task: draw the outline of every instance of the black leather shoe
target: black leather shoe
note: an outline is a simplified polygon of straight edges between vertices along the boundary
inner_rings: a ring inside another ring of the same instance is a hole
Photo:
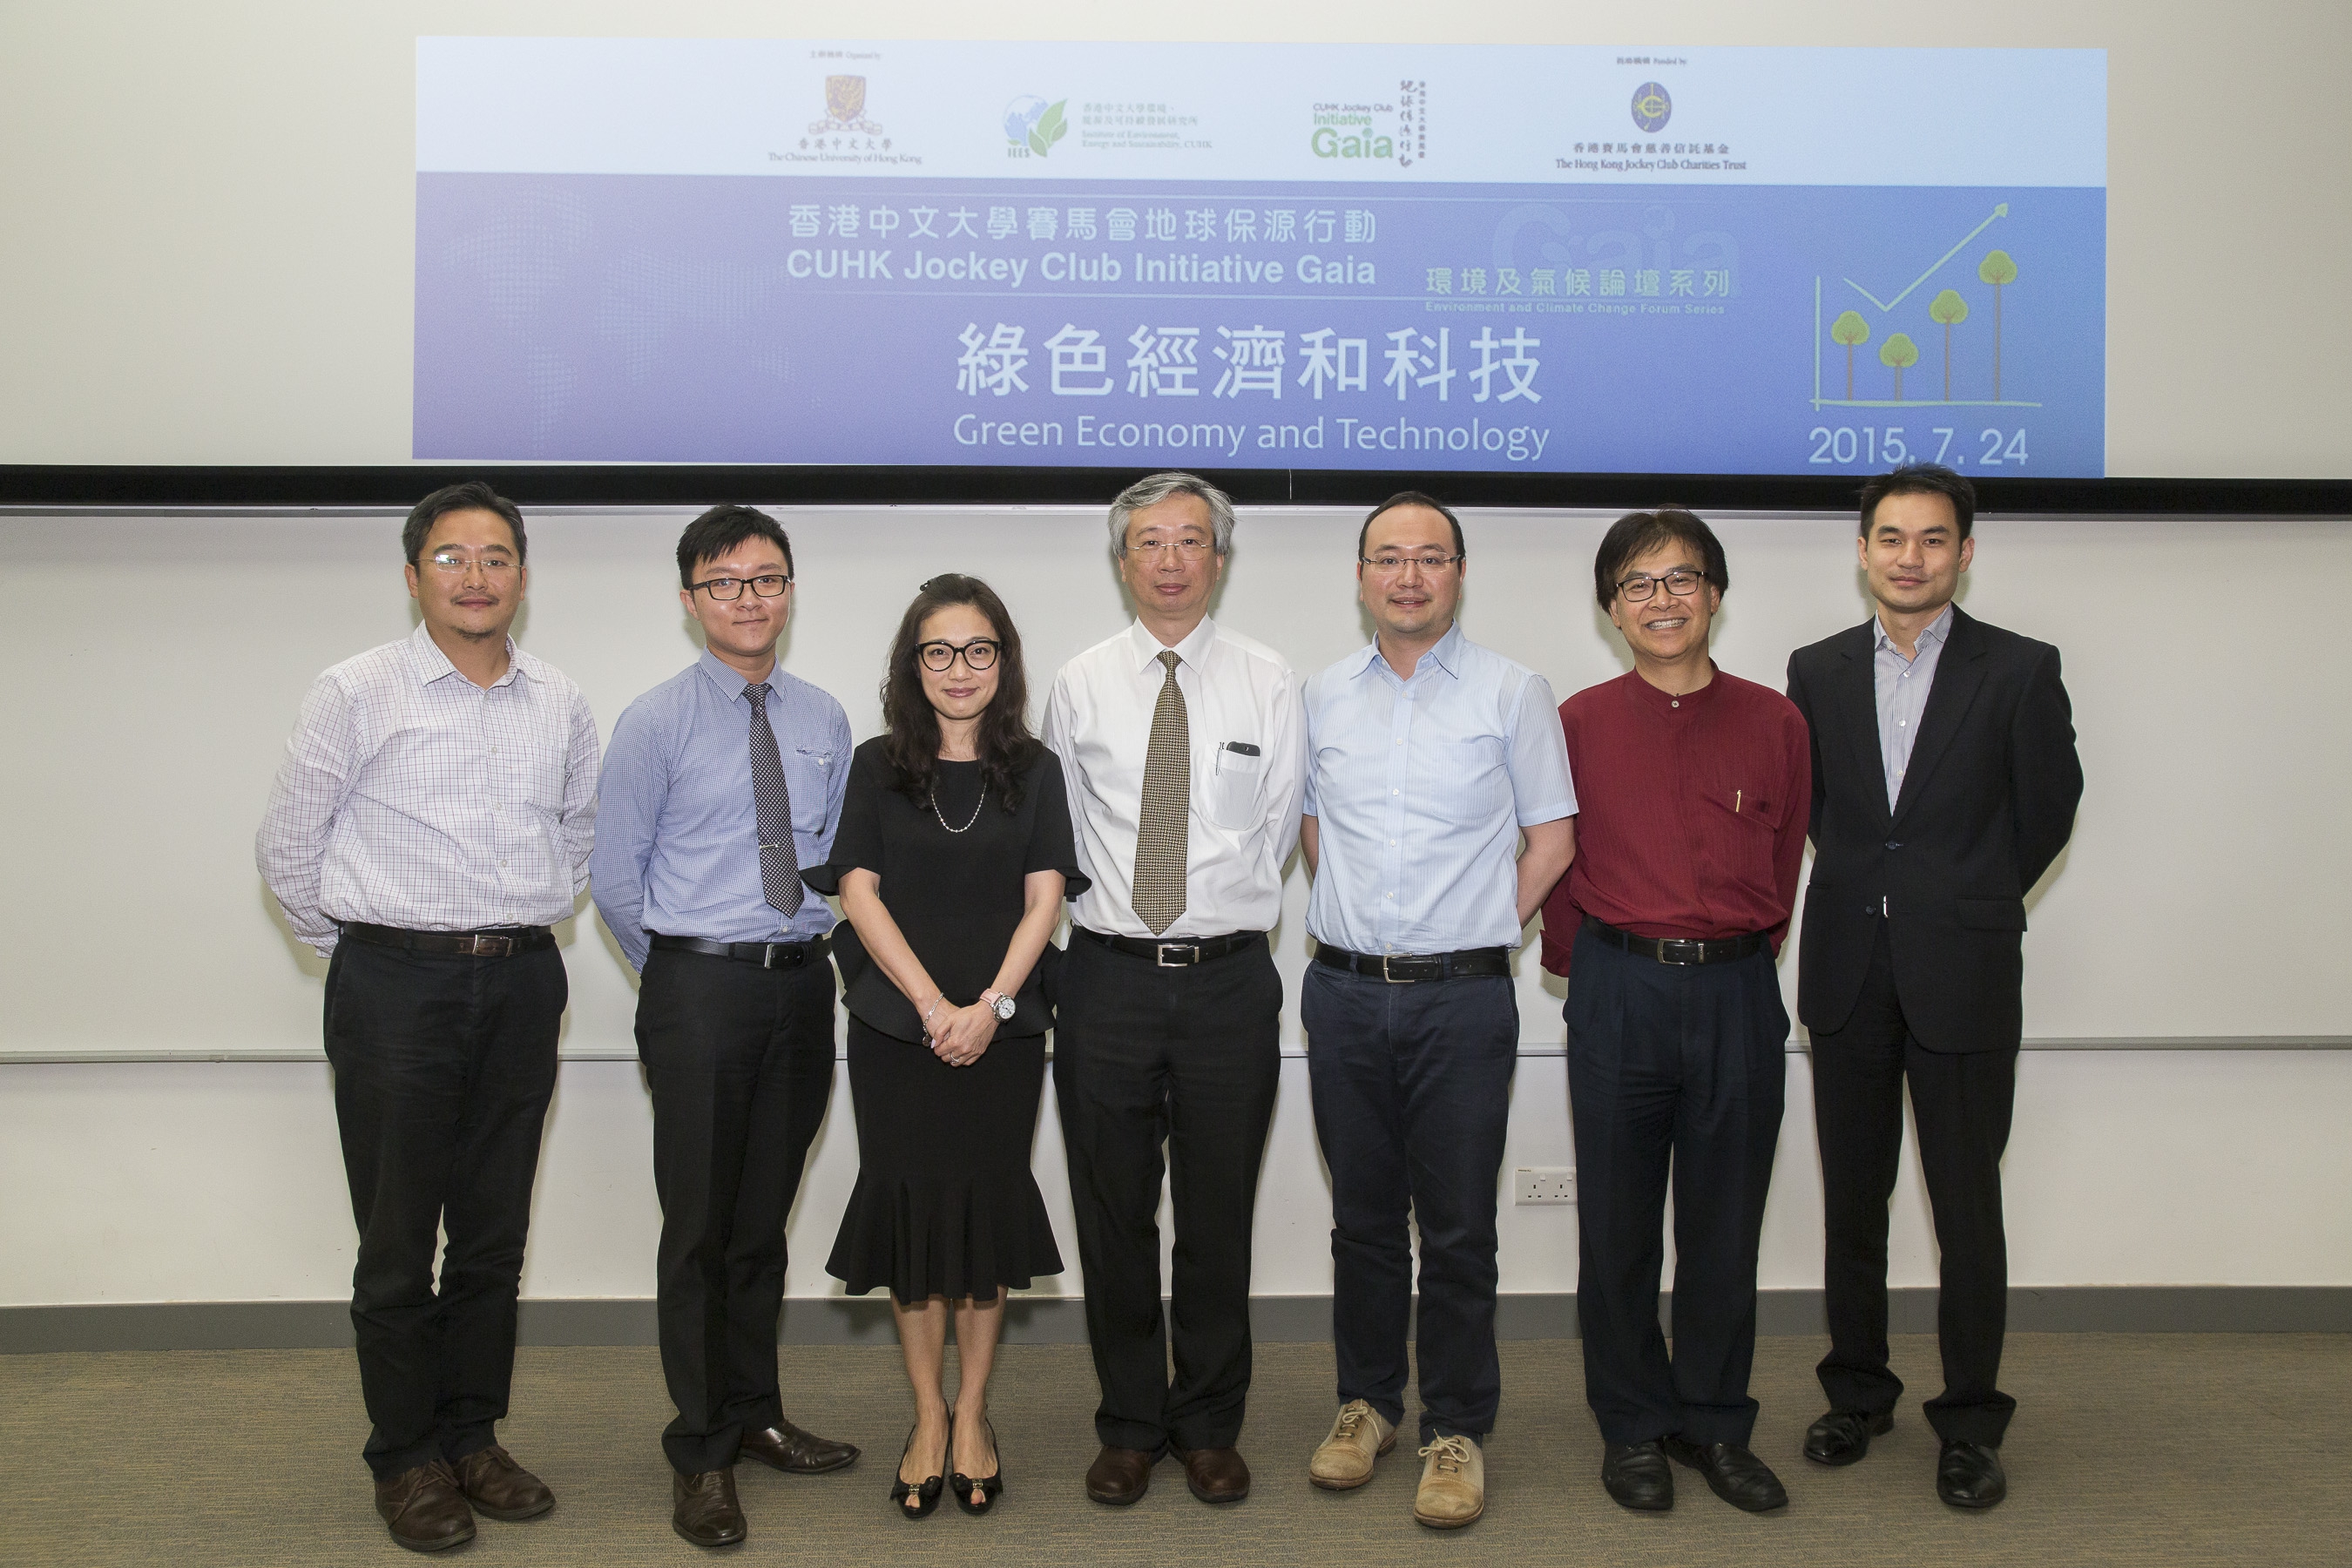
[[[1601,1477],[1604,1488],[1612,1499],[1626,1509],[1642,1511],[1663,1511],[1674,1507],[1674,1480],[1662,1441],[1654,1439],[1635,1445],[1606,1444]]]
[[[1744,1446],[1724,1443],[1696,1445],[1674,1436],[1663,1439],[1666,1453],[1675,1461],[1698,1470],[1717,1496],[1733,1506],[1750,1512],[1766,1512],[1786,1506],[1788,1500],[1784,1488],[1769,1467]]]
[[[944,1489],[948,1458],[952,1452],[952,1417],[950,1414],[946,1442],[942,1446],[941,1473],[931,1474],[917,1483],[903,1479],[906,1460],[920,1426],[911,1427],[901,1459],[898,1474],[894,1475],[890,1495],[902,1516],[912,1521],[925,1519],[935,1510]]]
[[[955,1496],[959,1509],[969,1515],[981,1516],[989,1512],[994,1500],[1004,1489],[1003,1460],[1000,1454],[995,1454],[996,1468],[989,1476],[973,1477],[956,1470],[950,1475],[949,1484]],[[992,1423],[983,1418],[992,1451],[997,1447]]]
[[[745,1520],[738,1501],[731,1468],[691,1475],[674,1474],[673,1529],[682,1538],[698,1546],[713,1548],[738,1545],[746,1539]]]
[[[819,1437],[782,1418],[774,1427],[742,1434],[740,1453],[781,1471],[797,1474],[818,1474],[848,1467],[862,1452],[856,1447]]]
[[[1804,1458],[1822,1466],[1840,1467],[1855,1463],[1866,1456],[1871,1436],[1886,1434],[1892,1427],[1892,1412],[1871,1415],[1861,1412],[1832,1410],[1820,1418],[1808,1430],[1801,1447]]]
[[[1957,1507],[1979,1510],[1993,1508],[2006,1499],[2006,1474],[1995,1448],[1968,1440],[1948,1440],[1943,1443],[1937,1473],[1937,1492],[1942,1501]]]

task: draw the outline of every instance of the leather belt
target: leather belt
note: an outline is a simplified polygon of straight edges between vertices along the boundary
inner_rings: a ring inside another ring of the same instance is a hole
[[[1139,940],[1102,932],[1074,925],[1074,934],[1120,953],[1150,960],[1161,968],[1186,967],[1221,958],[1255,945],[1263,949],[1266,934],[1262,931],[1242,931],[1213,937],[1177,940]]]
[[[436,954],[503,958],[553,947],[554,940],[551,928],[541,926],[490,928],[468,931],[415,931],[356,921],[339,923],[343,937],[367,943]]]
[[[1356,974],[1373,977],[1393,984],[1465,977],[1507,976],[1510,973],[1508,950],[1494,947],[1437,954],[1361,954],[1319,942],[1314,955],[1316,962]]]
[[[1767,933],[1758,932],[1733,938],[1710,940],[1653,938],[1635,935],[1589,918],[1585,927],[1601,942],[1670,965],[1695,965],[1723,963],[1742,959],[1767,949],[1769,940]]]
[[[822,958],[827,951],[827,938],[822,937],[779,943],[743,942],[730,943],[698,938],[649,933],[650,946],[655,949],[688,952],[755,964],[764,969],[796,969]]]

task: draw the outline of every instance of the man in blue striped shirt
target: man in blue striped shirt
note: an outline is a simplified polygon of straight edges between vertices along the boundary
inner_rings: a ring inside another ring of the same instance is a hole
[[[799,873],[829,858],[848,771],[852,741],[844,710],[831,696],[778,668],[774,652],[793,605],[790,542],[772,518],[747,507],[719,506],[690,522],[677,545],[681,601],[706,634],[707,650],[691,667],[634,701],[616,724],[600,786],[601,829],[589,864],[595,902],[625,956],[643,973],[635,1030],[654,1105],[656,1179],[664,1215],[657,1266],[657,1315],[666,1382],[678,1412],[663,1436],[675,1472],[673,1528],[698,1546],[730,1546],[746,1536],[731,1468],[742,1453],[783,1470],[809,1473],[849,1465],[858,1450],[811,1436],[782,1415],[776,1339],[786,1261],[784,1223],[832,1089],[835,981],[825,955],[833,912]]]
[[[1375,509],[1360,533],[1358,581],[1377,639],[1315,677],[1305,693],[1310,763],[1300,844],[1315,879],[1306,923],[1318,945],[1302,990],[1314,1118],[1333,1185],[1334,1330],[1341,1411],[1310,1463],[1310,1479],[1330,1490],[1361,1486],[1403,1419],[1406,1329],[1413,1290],[1408,1205],[1422,1239],[1418,1342],[1423,1472],[1413,1514],[1433,1529],[1469,1525],[1484,1511],[1483,1440],[1498,1409],[1496,1195],[1519,1034],[1509,952],[1573,855],[1576,799],[1552,691],[1540,675],[1468,641],[1454,623],[1467,562],[1459,521],[1432,497],[1404,491]]]

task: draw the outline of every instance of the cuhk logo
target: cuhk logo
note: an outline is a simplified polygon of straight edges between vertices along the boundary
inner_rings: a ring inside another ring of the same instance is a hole
[[[1066,99],[1050,104],[1036,95],[1024,95],[1008,105],[1003,122],[1010,156],[1047,156],[1053,145],[1066,136],[1068,128],[1065,116]]]
[[[1654,81],[1644,83],[1634,90],[1631,105],[1633,118],[1638,128],[1646,132],[1654,132],[1664,128],[1670,120],[1673,107],[1670,95],[1662,84]]]

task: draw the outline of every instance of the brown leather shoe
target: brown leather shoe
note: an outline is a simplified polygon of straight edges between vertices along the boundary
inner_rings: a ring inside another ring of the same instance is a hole
[[[375,1505],[396,1543],[412,1551],[435,1552],[464,1545],[475,1537],[474,1519],[455,1475],[446,1461],[436,1460],[375,1483]]]
[[[1086,1488],[1088,1497],[1097,1502],[1112,1506],[1129,1506],[1139,1500],[1148,1490],[1154,1456],[1145,1451],[1110,1446],[1103,1447],[1086,1475]]]
[[[817,1474],[845,1468],[859,1457],[861,1450],[855,1446],[819,1437],[782,1418],[775,1427],[742,1433],[740,1453],[781,1471],[797,1474]]]
[[[514,1521],[535,1518],[549,1512],[556,1503],[551,1491],[535,1476],[519,1465],[501,1446],[494,1445],[460,1458],[454,1468],[460,1489],[475,1511],[499,1521]]]
[[[1171,1448],[1185,1468],[1189,1489],[1202,1502],[1217,1505],[1238,1502],[1248,1496],[1251,1481],[1250,1470],[1235,1447],[1185,1449]]]
[[[679,1536],[695,1545],[713,1548],[739,1544],[746,1539],[745,1521],[737,1497],[731,1468],[692,1475],[674,1475],[673,1528]]]

